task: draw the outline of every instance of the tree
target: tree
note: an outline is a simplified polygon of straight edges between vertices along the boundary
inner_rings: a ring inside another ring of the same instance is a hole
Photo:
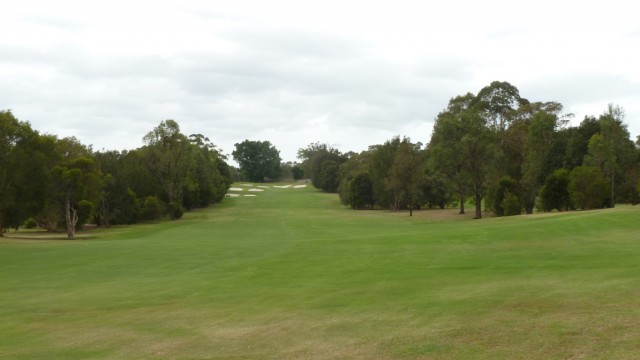
[[[470,109],[472,103],[475,97],[472,93],[468,93],[462,96],[459,96],[450,100],[447,108],[437,116],[434,126],[430,141],[427,147],[428,159],[428,166],[432,174],[446,178],[454,187],[460,203],[460,214],[465,214],[464,204],[470,188],[469,179],[467,172],[467,159],[463,153],[462,144],[462,139],[465,135],[462,118],[463,114]]]
[[[548,175],[540,192],[541,205],[543,210],[548,212],[556,209],[559,211],[567,211],[571,206],[571,201],[569,192],[570,174],[567,169],[557,169],[552,174]]]
[[[392,191],[389,192],[388,179],[399,148],[402,141],[409,141],[406,139],[401,140],[398,135],[380,145],[369,146],[370,155],[368,171],[371,177],[373,188],[373,194],[375,202],[382,208],[396,209],[396,199]]]
[[[304,171],[301,165],[299,164],[295,164],[291,167],[291,171],[293,179],[294,180],[298,180],[303,179],[304,175]]]
[[[338,190],[340,199],[342,204],[353,206],[354,196],[357,198],[361,197],[362,193],[356,195],[352,194],[355,189],[352,188],[354,178],[364,173],[367,173],[368,182],[371,183],[370,203],[372,208],[375,203],[375,199],[373,196],[373,187],[371,177],[369,174],[370,161],[371,153],[368,151],[363,151],[360,153],[351,155],[348,160],[341,164],[340,169],[340,184]],[[369,201],[367,196],[367,201]]]
[[[527,214],[531,214],[535,205],[536,196],[539,192],[546,175],[545,172],[545,166],[552,148],[556,130],[559,124],[559,120],[556,113],[544,111],[538,111],[533,116],[530,121],[525,142],[525,147],[522,171],[523,204]],[[557,104],[556,111],[562,109],[561,105]]]
[[[187,137],[180,133],[180,128],[176,121],[168,119],[162,122],[143,138],[146,145],[145,149],[146,163],[150,172],[158,178],[166,195],[169,208],[176,210],[170,213],[172,219],[176,219],[177,215],[181,215],[180,207],[182,206],[184,186],[195,166],[191,145]]]
[[[482,115],[486,120],[488,125],[492,130],[497,132],[504,131],[515,117],[517,109],[521,106],[529,103],[527,99],[521,97],[518,89],[514,86],[507,82],[494,81],[489,85],[480,90],[473,101],[473,105]]]
[[[353,178],[350,183],[350,190],[349,203],[353,209],[362,209],[368,207],[372,207],[374,203],[373,194],[373,186],[370,175],[365,172],[360,173]]]
[[[591,136],[588,143],[588,153],[584,159],[584,164],[597,167],[604,173],[609,185],[610,193],[610,207],[614,207],[616,198],[616,179],[623,176],[619,172],[627,165],[631,165],[634,148],[633,144],[626,126],[623,122],[624,116],[624,110],[620,107],[609,104],[607,111],[599,117],[598,122],[600,126],[600,132]]]
[[[314,143],[305,148],[298,150],[298,158],[302,160],[302,165],[305,170],[306,176],[310,178],[313,185],[317,188],[327,192],[333,192],[337,191],[340,182],[339,171],[339,166],[349,159],[337,149],[333,148],[326,144]]]
[[[252,141],[246,140],[241,143],[235,143],[235,149],[232,153],[232,156],[240,166],[240,170],[246,179],[253,182],[263,182],[267,179],[278,179],[280,175],[280,167],[281,159],[278,150],[268,141]]]
[[[185,184],[183,205],[188,209],[195,207],[204,207],[208,205],[221,200],[232,183],[229,175],[228,166],[224,160],[224,156],[219,152],[214,144],[206,136],[199,134],[191,134],[189,138],[192,148],[191,152],[194,160],[194,169],[190,172],[190,176],[188,180]]]
[[[486,193],[488,184],[488,176],[497,150],[493,138],[492,133],[486,125],[485,119],[472,109],[462,114],[462,119],[463,123],[464,135],[461,140],[461,148],[463,156],[467,159],[465,169],[465,173],[469,176],[475,207],[475,219],[482,219],[482,201]]]
[[[59,140],[56,145],[56,152],[59,161],[53,168],[51,174],[51,194],[62,211],[68,239],[74,240],[76,228],[87,220],[93,206],[98,202],[101,185],[101,173],[92,156],[91,150],[80,143],[76,138],[71,137]]]
[[[28,123],[20,121],[9,111],[0,111],[0,237],[3,236],[5,230],[10,227],[17,228],[30,216],[43,206],[43,192],[46,178],[44,161],[49,149],[45,149],[38,133],[34,131]]]
[[[386,180],[386,188],[393,194],[394,202],[394,209],[399,210],[402,205],[408,206],[410,212],[411,217],[415,206],[421,206],[422,186],[424,179],[424,161],[420,149],[420,145],[410,143],[409,139],[405,138],[400,144],[396,153],[392,167]]]
[[[587,210],[604,207],[607,203],[607,184],[603,173],[599,168],[591,166],[580,166],[573,169],[570,176],[569,193],[573,204],[578,208]]]
[[[505,176],[500,180],[493,207],[497,216],[508,216],[521,214],[522,206],[519,198],[518,197],[519,190],[517,181],[509,176]]]

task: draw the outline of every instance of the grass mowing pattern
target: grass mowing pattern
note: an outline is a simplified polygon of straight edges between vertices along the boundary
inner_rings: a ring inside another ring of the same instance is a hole
[[[38,234],[11,233],[0,244],[0,358],[14,359],[257,358],[316,358],[321,359],[352,358],[469,359],[636,358],[640,350],[640,208],[628,207],[599,211],[489,219],[472,221],[453,216],[451,220],[432,220],[440,211],[421,211],[415,216],[379,211],[353,211],[340,206],[336,196],[309,189],[272,189],[250,197],[231,198],[212,208],[189,213],[180,221],[88,232],[75,241],[15,239],[11,237],[38,238]]]

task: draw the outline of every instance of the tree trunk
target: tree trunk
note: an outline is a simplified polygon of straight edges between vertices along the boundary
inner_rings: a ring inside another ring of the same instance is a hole
[[[612,173],[611,180],[611,208],[614,208],[615,206],[615,174]]]
[[[465,213],[465,201],[464,196],[461,195],[460,198],[460,210],[459,214],[462,215],[466,214]]]
[[[476,195],[475,198],[475,219],[482,219],[482,196],[478,195]]]
[[[413,206],[409,206],[410,214],[410,216],[412,216]]]
[[[71,202],[68,197],[65,202],[65,220],[67,231],[67,235],[69,240],[74,240],[75,232],[75,225],[77,222],[77,214],[76,210],[71,207]]]

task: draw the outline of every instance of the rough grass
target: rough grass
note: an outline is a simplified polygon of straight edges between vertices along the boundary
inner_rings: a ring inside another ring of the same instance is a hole
[[[609,210],[473,220],[455,215],[457,210],[425,210],[410,218],[407,213],[349,210],[340,206],[335,196],[308,189],[269,189],[257,196],[226,199],[223,204],[185,215],[184,220],[81,233],[78,241],[57,240],[49,234],[9,233],[0,243],[0,359],[142,359],[260,358],[367,359],[377,358],[438,359],[625,359],[638,358],[640,345],[640,208],[624,207]]]

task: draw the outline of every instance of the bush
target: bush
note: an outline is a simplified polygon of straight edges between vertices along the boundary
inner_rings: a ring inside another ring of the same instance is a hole
[[[36,221],[32,218],[28,218],[23,224],[23,227],[26,229],[34,229],[38,226]]]
[[[540,192],[540,198],[541,206],[543,211],[549,212],[556,208],[559,211],[568,210],[571,206],[569,191],[570,175],[568,170],[564,169],[558,169],[551,174],[546,178],[545,183]]]
[[[180,219],[183,215],[184,211],[183,207],[179,204],[173,202],[168,204],[168,212],[171,219],[174,220]]]
[[[516,180],[508,176],[504,176],[500,181],[497,189],[495,193],[495,197],[492,202],[493,204],[493,209],[497,216],[513,215],[520,214],[522,208],[520,200],[517,195],[518,189],[518,184]],[[507,202],[511,208],[508,212],[504,207],[507,196],[509,196],[509,200]]]
[[[156,220],[161,218],[165,213],[165,205],[160,199],[155,196],[147,196],[144,201],[142,213],[145,220]]]
[[[507,191],[504,195],[503,200],[501,205],[503,210],[503,216],[509,216],[518,215],[522,214],[522,205],[519,198],[515,195]]]
[[[353,209],[361,209],[367,206],[373,206],[373,185],[370,177],[368,173],[360,173],[351,180],[350,187],[350,203]]]
[[[608,202],[607,195],[607,184],[604,175],[601,170],[595,167],[587,166],[575,167],[571,173],[569,187],[569,194],[574,205],[578,208],[586,210],[605,207]]]

